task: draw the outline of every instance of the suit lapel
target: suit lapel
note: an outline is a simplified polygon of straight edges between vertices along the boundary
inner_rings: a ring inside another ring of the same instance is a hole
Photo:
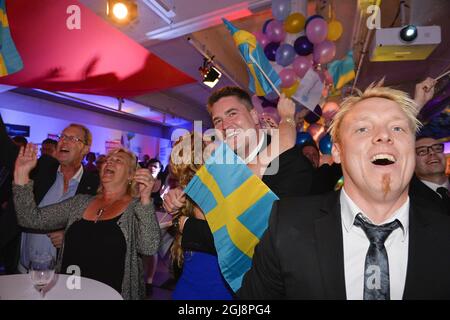
[[[420,205],[412,200],[411,202],[409,228],[409,237],[408,260],[407,272],[403,297],[403,299],[410,299],[417,295],[418,292],[422,292],[424,289],[423,278],[416,276],[422,274],[428,270],[427,258],[426,253],[434,244],[429,240],[428,227],[429,223],[427,217],[423,214],[424,210],[420,209]]]
[[[343,247],[342,228],[340,214],[340,209],[339,192],[336,192],[327,199],[321,211],[326,214],[315,221],[315,237],[321,274],[323,280],[326,299],[346,299]]]

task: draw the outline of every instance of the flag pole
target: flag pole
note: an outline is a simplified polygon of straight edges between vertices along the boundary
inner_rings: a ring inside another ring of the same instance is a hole
[[[281,95],[279,91],[273,83],[269,78],[267,74],[264,71],[259,65],[250,53],[249,56],[252,61],[263,75],[269,83],[274,90],[278,95],[279,96]],[[300,104],[302,103],[296,99],[296,98],[292,96],[289,98]],[[321,116],[317,114],[314,110],[309,110],[312,112],[317,116],[320,118]]]

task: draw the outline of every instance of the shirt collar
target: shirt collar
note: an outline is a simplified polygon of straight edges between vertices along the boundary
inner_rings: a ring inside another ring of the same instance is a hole
[[[341,218],[346,232],[350,232],[354,225],[354,221],[357,214],[361,213],[370,223],[371,221],[364,213],[354,202],[348,195],[345,191],[345,187],[343,187],[340,194],[341,212]],[[405,241],[406,239],[409,226],[409,216],[410,200],[409,195],[404,204],[398,209],[394,213],[390,218],[383,222],[383,224],[391,222],[397,219],[400,221],[403,236],[402,241]]]
[[[424,184],[434,191],[436,192],[439,187],[443,187],[447,189],[448,190],[450,190],[450,184],[448,180],[447,180],[442,184],[437,184],[429,181],[421,180]]]
[[[258,146],[254,149],[244,161],[245,164],[247,164],[254,160],[255,157],[257,156],[261,149],[263,145],[265,140],[266,140],[266,135],[263,133],[261,138],[259,140]],[[260,130],[259,132],[261,132]]]
[[[80,182],[84,171],[83,166],[82,164],[79,169],[75,174],[70,180],[71,181],[75,180],[77,183],[81,183]],[[59,176],[60,175],[63,176],[62,172],[61,171],[61,164],[58,168],[57,172]]]

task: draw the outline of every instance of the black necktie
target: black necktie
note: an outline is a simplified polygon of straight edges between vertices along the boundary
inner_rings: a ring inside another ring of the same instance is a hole
[[[443,200],[447,200],[448,202],[449,197],[447,188],[443,187],[438,187],[440,188],[437,188],[436,192],[440,195]]]
[[[370,245],[366,255],[364,275],[364,300],[390,300],[390,291],[389,268],[388,258],[384,243],[393,230],[397,229],[402,224],[398,220],[385,224],[379,226],[371,224],[363,219],[361,214],[358,214],[355,219],[354,225],[360,227],[365,233],[370,242]]]

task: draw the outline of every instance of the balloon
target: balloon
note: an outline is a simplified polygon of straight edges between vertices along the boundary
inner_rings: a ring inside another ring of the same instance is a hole
[[[297,79],[297,76],[293,69],[288,68],[284,68],[279,74],[279,76],[281,80],[281,87],[283,88],[287,88],[292,86]]]
[[[298,55],[305,56],[311,54],[313,51],[314,45],[310,42],[306,36],[301,36],[297,38],[294,43],[294,48]]]
[[[320,117],[322,114],[322,110],[319,105],[317,105],[314,110],[314,112],[312,112],[310,111],[305,117],[305,121],[311,124],[315,123],[316,122],[320,119]]]
[[[283,24],[281,21],[273,20],[267,26],[266,30],[266,34],[269,40],[273,42],[281,42],[285,39],[286,35],[286,32],[284,31]]]
[[[308,39],[311,43],[316,44],[323,42],[326,38],[328,33],[328,26],[326,21],[322,19],[315,19],[311,21],[310,22],[306,28],[306,35]]]
[[[313,141],[312,136],[307,132],[298,132],[297,134],[296,141],[296,145],[301,145],[307,141]]]
[[[268,128],[278,128],[278,126],[280,121],[280,117],[276,108],[274,107],[266,107],[268,108],[264,108],[263,112],[260,117],[263,127]]]
[[[325,119],[326,120],[330,120],[332,119],[339,109],[339,105],[336,102],[330,101],[324,104],[322,108],[322,115]]]
[[[319,18],[323,20],[325,19],[320,15],[316,15],[318,14],[314,15],[313,15],[307,18],[305,24],[304,28],[306,29],[306,28],[311,21],[317,18]]]
[[[295,94],[298,88],[300,82],[298,80],[296,81],[295,81],[293,85],[287,88],[281,88],[281,92],[285,94],[286,97],[290,97],[294,94]]]
[[[327,40],[315,45],[313,55],[314,62],[321,64],[325,64],[331,61],[335,57],[336,51],[336,47],[334,43],[334,42]]]
[[[294,61],[292,65],[292,67],[294,71],[298,77],[303,78],[307,71],[311,68],[313,64],[312,60],[309,59],[303,56],[298,56]]]
[[[330,155],[331,154],[332,146],[331,136],[328,134],[326,134],[320,139],[319,144],[319,150],[320,150],[322,154]]]
[[[280,44],[276,42],[271,42],[267,44],[264,49],[264,52],[267,58],[271,61],[275,61],[277,49],[279,48]]]
[[[286,32],[291,33],[297,33],[303,30],[305,23],[305,17],[300,13],[296,12],[288,16],[284,23],[284,28]]]
[[[314,141],[318,141],[325,133],[325,128],[321,125],[315,123],[311,123],[313,124],[310,124],[307,130],[309,132],[312,137]]]
[[[263,113],[263,108],[261,99],[258,98],[258,96],[254,95],[251,97],[252,103],[256,112],[260,115]]]
[[[335,41],[339,39],[341,36],[343,32],[343,28],[341,23],[337,20],[333,20],[328,23],[328,30],[327,39],[331,41]]]
[[[291,64],[294,60],[296,55],[294,49],[291,45],[287,44],[283,44],[277,49],[276,53],[276,57],[275,59],[278,64],[282,66],[287,66]]]
[[[263,48],[269,43],[270,43],[270,41],[267,36],[267,35],[260,31],[258,31],[254,34],[257,40]]]
[[[275,18],[277,20],[282,21],[286,19],[291,11],[291,0],[272,0],[272,14]]]
[[[264,22],[262,30],[263,33],[266,34],[268,24],[272,21],[274,21],[274,19],[268,19],[268,20]]]

